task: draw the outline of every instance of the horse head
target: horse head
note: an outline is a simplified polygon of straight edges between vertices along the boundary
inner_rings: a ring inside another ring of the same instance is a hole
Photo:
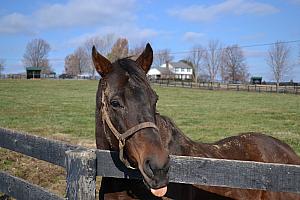
[[[153,59],[153,52],[149,43],[146,47],[140,56],[134,61],[128,58],[120,59],[112,63],[98,52],[94,46],[92,50],[92,56],[95,68],[102,78],[101,78],[97,95],[97,99],[101,99],[97,103],[97,107],[99,115],[96,119],[101,121],[104,133],[110,150],[120,151],[120,160],[128,167],[138,168],[142,175],[145,184],[155,196],[162,196],[166,193],[168,181],[169,159],[169,151],[164,145],[160,136],[158,128],[156,126],[156,104],[158,97],[151,87],[147,79],[146,75],[151,66]]]

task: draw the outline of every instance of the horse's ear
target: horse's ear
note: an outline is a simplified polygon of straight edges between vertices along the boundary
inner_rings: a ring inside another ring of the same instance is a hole
[[[97,51],[95,47],[96,46],[93,46],[92,51],[92,57],[94,65],[97,71],[102,77],[109,73],[112,69],[112,65],[111,62],[99,53]]]
[[[148,72],[152,64],[153,60],[153,51],[151,46],[148,42],[146,46],[146,47],[141,55],[137,58],[136,62],[145,72],[146,73]]]

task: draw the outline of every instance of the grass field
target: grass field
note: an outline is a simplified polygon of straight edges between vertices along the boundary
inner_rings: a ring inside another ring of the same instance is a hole
[[[195,140],[209,142],[242,132],[255,131],[267,133],[284,140],[290,144],[300,153],[300,96],[294,95],[221,91],[212,91],[176,88],[157,87],[153,87],[159,95],[158,108],[161,114],[171,117],[182,130],[190,137]],[[2,80],[0,83],[0,126],[29,132],[35,134],[46,136],[58,134],[65,134],[75,137],[79,137],[94,140],[94,132],[95,93],[97,88],[97,81],[51,80]]]
[[[255,93],[228,91],[218,91],[200,90],[176,88],[155,88],[160,96],[160,100],[158,104],[158,108],[162,114],[172,117],[178,126],[191,138],[198,141],[211,142],[231,135],[235,135],[242,132],[262,132],[274,136],[283,140],[292,145],[295,150],[300,154],[300,96],[269,93]]]
[[[274,136],[288,143],[300,154],[300,96],[281,94],[237,92],[231,91],[213,91],[177,88],[170,88],[154,86],[155,91],[159,94],[158,111],[162,114],[171,117],[182,131],[195,140],[205,142],[211,142],[228,136],[250,131],[261,132]],[[24,131],[46,137],[65,140],[69,142],[94,144],[94,131],[95,95],[98,83],[94,81],[64,80],[0,80],[0,127]],[[17,156],[10,156],[0,150],[0,170],[16,169]],[[34,169],[33,162],[18,169],[14,173],[22,177],[29,176],[29,168]],[[53,175],[54,179],[47,184],[40,183],[46,187],[53,187],[53,183],[62,182],[64,176],[63,171]],[[41,167],[37,166],[36,172],[32,172],[30,176],[34,176],[40,171]],[[60,194],[62,187],[59,183],[55,186]],[[38,180],[46,178],[42,175]],[[20,157],[19,161],[25,162]]]

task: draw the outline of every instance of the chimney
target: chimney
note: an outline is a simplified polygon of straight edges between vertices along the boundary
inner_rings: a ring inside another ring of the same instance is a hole
[[[166,61],[166,69],[169,70],[169,61]]]

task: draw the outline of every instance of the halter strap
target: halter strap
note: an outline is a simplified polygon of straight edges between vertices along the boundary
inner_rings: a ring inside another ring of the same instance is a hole
[[[102,102],[103,106],[102,111],[102,118],[105,123],[106,123],[113,134],[117,139],[119,142],[119,158],[124,164],[127,168],[136,169],[130,165],[129,161],[125,158],[124,157],[124,149],[126,141],[128,138],[137,132],[143,129],[150,128],[152,128],[158,131],[158,129],[156,125],[152,122],[144,122],[132,127],[123,133],[121,134],[114,126],[111,121],[107,112],[107,109],[106,104],[104,98],[104,91],[102,94]]]

